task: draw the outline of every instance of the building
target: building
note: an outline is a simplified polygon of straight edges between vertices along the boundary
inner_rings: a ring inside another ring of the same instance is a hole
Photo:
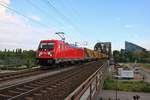
[[[121,79],[134,79],[134,70],[132,69],[127,69],[120,67],[118,68],[117,69],[117,74],[113,75],[114,78]]]
[[[146,52],[146,49],[137,45],[127,41],[125,41],[125,51],[128,52]]]
[[[132,70],[120,68],[118,68],[118,76],[122,79],[133,79],[134,77],[134,71]]]

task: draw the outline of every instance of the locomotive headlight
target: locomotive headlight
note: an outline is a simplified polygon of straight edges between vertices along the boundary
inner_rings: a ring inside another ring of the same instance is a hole
[[[51,52],[48,52],[48,55],[51,56],[52,56]]]
[[[39,52],[39,56],[43,55],[42,54],[42,52]]]

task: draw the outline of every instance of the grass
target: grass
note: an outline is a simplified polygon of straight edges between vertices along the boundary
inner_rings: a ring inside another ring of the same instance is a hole
[[[146,63],[144,64],[144,63],[139,65],[142,67],[148,69],[150,69],[150,63]]]
[[[34,66],[30,66],[30,67],[26,65],[1,65],[0,68],[0,70],[19,70],[31,68]]]
[[[142,81],[135,81],[129,80],[125,80],[121,81],[123,80],[118,80],[117,84],[118,88],[119,91],[123,91],[138,92],[150,92],[150,83],[146,83]],[[116,81],[114,80],[105,80],[103,89],[108,90],[116,90]]]

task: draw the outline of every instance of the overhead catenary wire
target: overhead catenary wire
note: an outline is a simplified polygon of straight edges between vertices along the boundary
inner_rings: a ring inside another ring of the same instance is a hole
[[[76,20],[76,22],[82,21],[78,19],[79,18],[79,15],[78,12],[76,11],[76,9],[73,8],[73,6],[71,5],[71,2],[69,2],[69,0],[67,0],[67,6],[65,2],[63,2],[63,0],[60,0],[57,2],[53,0],[48,0],[48,1],[51,1],[51,5],[53,5],[57,9],[54,4],[56,4],[56,3],[60,3],[61,6],[63,6],[63,8],[66,8],[66,9],[69,8],[73,13],[70,13],[71,14],[71,16],[74,16],[74,18]],[[70,22],[68,22],[69,24],[73,24],[72,26],[75,30],[77,32],[75,36],[79,38],[81,37],[81,34],[79,34],[84,32],[81,32],[81,29],[79,33],[79,30],[78,27],[76,25],[79,25],[79,24],[77,24],[75,25],[74,23],[73,23],[72,22],[70,23]],[[68,37],[71,38],[71,39],[75,37],[68,34],[66,34]],[[68,20],[65,20],[65,21],[68,21],[69,20],[68,17],[67,18]],[[76,17],[75,16],[78,16],[78,18]],[[64,16],[66,17],[65,15]],[[73,18],[73,17],[70,17]],[[77,35],[78,34],[78,36]],[[69,6],[68,5],[69,5]],[[68,6],[68,7],[67,7]],[[60,10],[59,11],[60,11]],[[62,14],[63,14],[63,13]],[[63,19],[63,18],[62,18]]]
[[[58,14],[65,20],[68,22],[70,23],[68,24],[72,24],[72,22],[70,22],[70,20],[61,12],[54,6],[52,4],[49,0],[45,0],[48,5]]]
[[[55,11],[55,13],[59,14],[59,18],[60,16],[62,21],[63,19],[63,21],[68,23],[71,24],[71,26],[75,31],[79,33],[79,32],[75,26],[74,24],[73,26],[73,23],[67,18],[69,17],[67,17],[55,7],[52,3],[53,2],[51,2],[47,0],[48,1],[42,0],[43,3],[47,5],[47,7],[48,7],[53,10]],[[47,12],[48,11],[43,10],[44,6],[43,8],[41,4],[40,6],[30,0],[26,0],[28,4],[29,4],[37,10],[41,11],[40,12],[49,16],[51,14]],[[58,21],[59,24],[63,25],[63,23],[59,22],[61,21],[55,20]],[[62,29],[58,30],[59,31]],[[47,9],[46,8],[46,10],[47,10]],[[50,16],[50,18],[51,18],[51,17]],[[64,25],[65,25],[65,24],[64,23]],[[67,35],[67,34],[66,33],[66,35]],[[77,35],[76,34],[76,36],[77,36]]]
[[[61,3],[61,5],[63,5],[63,7],[67,8],[67,5],[72,12],[72,14],[75,17],[75,19],[77,19],[77,16],[79,18],[80,15],[79,14],[76,9],[73,6],[71,3],[70,0],[67,0],[67,4],[64,2],[64,0],[59,0],[60,3]],[[69,6],[68,6],[69,5]]]
[[[53,17],[49,14],[51,13],[49,13],[45,10],[41,9],[44,7],[41,8],[41,4],[40,7],[34,3],[30,0],[26,0],[28,4],[29,4],[37,10],[46,15],[50,17],[50,18]],[[59,24],[62,24],[60,21],[56,20]]]
[[[64,6],[62,7],[68,9],[69,8],[71,12],[70,14],[69,12],[69,16],[74,16],[70,18],[74,18],[74,19],[76,23],[76,24],[73,23],[72,22],[74,28],[75,27],[78,31],[78,27],[76,27],[80,24],[77,24],[77,23],[81,21],[80,19],[79,21],[79,16],[80,16],[77,11],[78,10],[75,10],[72,4],[70,4],[72,3],[68,1],[70,0],[67,0],[67,5],[66,2],[63,1],[65,0],[59,0],[60,5]],[[52,3],[56,3],[56,1],[52,0],[50,0],[54,2]],[[58,3],[58,2],[57,1],[57,3]],[[80,30],[80,32],[81,32],[81,31]]]
[[[70,18],[72,18],[76,21],[74,22],[78,22],[77,19],[77,15],[78,17],[77,13],[72,6],[70,2],[69,4],[69,0],[67,0],[67,6],[66,3],[65,4],[63,0],[59,0],[58,2],[53,0],[53,2],[51,4],[53,3],[54,4],[58,3],[56,4],[60,3],[58,4],[60,5],[67,10],[69,7],[69,10],[72,12],[68,13],[70,12],[66,13],[70,15],[68,16],[75,16]],[[75,27],[76,25],[75,24],[71,22]],[[68,18],[67,18],[68,20],[70,19]],[[68,7],[68,5],[69,5],[69,6]],[[56,7],[55,6],[55,8],[56,8]],[[64,16],[65,16],[65,15],[64,14]]]
[[[49,27],[49,26],[45,24],[35,20],[31,18],[20,12],[10,7],[8,7],[6,3],[2,2],[0,2],[0,6],[4,7],[14,12],[19,15],[20,15],[33,22],[45,27]]]
[[[66,16],[54,6],[53,5],[50,1],[51,0],[41,0],[45,2],[45,4],[49,5],[47,6],[53,9],[57,14],[59,14],[62,19],[63,20],[69,24],[71,24],[72,27],[77,31],[78,31],[78,27],[77,29],[76,25],[74,25],[74,22],[73,24],[71,20],[70,22],[70,18],[69,20],[67,16]]]
[[[6,3],[0,1],[0,6],[7,8],[7,9],[12,11],[19,15],[20,15],[25,18],[31,21],[40,25],[44,27],[48,27],[49,29],[49,25],[46,24],[33,19],[33,18],[30,17],[26,15],[21,12],[20,12],[17,10],[8,6]],[[52,8],[56,13],[60,15],[61,18],[62,16],[62,20],[64,20],[70,24],[71,24],[71,25],[75,30],[79,32],[80,31],[76,30],[75,26],[73,24],[68,18],[69,17],[67,17],[54,6],[53,6],[49,0],[41,0],[44,1],[48,1],[44,3],[48,4],[48,7]],[[76,36],[77,36],[77,35],[76,34]]]

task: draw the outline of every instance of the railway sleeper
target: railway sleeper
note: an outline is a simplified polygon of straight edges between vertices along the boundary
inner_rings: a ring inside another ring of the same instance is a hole
[[[11,96],[7,94],[8,95],[0,94],[0,100],[2,100],[7,99],[13,97]]]
[[[8,90],[8,92],[19,94],[22,93],[20,91],[12,90]]]
[[[63,81],[56,83],[50,85],[51,88],[56,88],[60,86],[65,82]]]
[[[8,90],[7,95],[14,96],[18,95],[19,94],[21,93],[13,90]]]
[[[25,97],[25,100],[34,100],[34,98],[29,96]]]
[[[36,93],[32,95],[34,95],[34,100],[44,100],[42,98],[42,94],[40,93]]]
[[[50,98],[55,96],[56,94],[56,89],[55,89],[51,87],[48,87],[44,90],[46,90],[49,98],[51,100]],[[59,92],[58,90],[57,92]]]
[[[58,87],[60,85],[56,84],[52,84],[54,85],[49,86],[54,89]]]
[[[23,92],[29,91],[28,90],[30,89],[21,88],[17,88],[15,89]]]
[[[18,94],[19,93],[11,92],[12,90],[13,92],[14,87],[13,89],[5,90],[1,91],[0,95],[1,93],[0,97],[2,95],[14,96]]]
[[[66,93],[66,89],[62,87],[58,87],[60,88],[57,88],[57,90],[55,90],[57,95],[62,98]],[[60,92],[57,92],[58,91]]]
[[[57,96],[55,92],[54,91],[50,91],[52,92],[49,92],[49,97],[47,97],[51,100],[58,100],[56,98]]]
[[[42,85],[47,83],[44,82],[33,82],[36,84],[41,86]]]
[[[26,97],[23,98],[26,100],[45,100],[47,99],[43,99],[43,94],[39,93],[35,93]]]
[[[50,100],[51,100],[54,95],[55,95],[54,90],[53,88],[49,87],[45,89],[48,91],[48,96]]]
[[[42,84],[32,83],[29,85],[34,88],[36,87],[40,87],[41,85]]]
[[[10,79],[12,79],[12,76],[7,76],[9,77],[4,77],[0,79],[0,81],[4,81]]]
[[[47,87],[46,89],[48,92],[48,94],[50,94],[53,88]]]
[[[38,97],[39,95],[40,94],[44,91],[46,91],[46,88],[42,87],[43,88],[38,87],[40,88],[36,87],[38,88],[35,87],[33,90],[33,92],[31,89],[32,92],[26,97],[29,97],[27,98],[32,100],[31,98],[33,98],[33,100],[35,100],[37,99],[35,99],[36,93]],[[46,99],[41,99],[44,100]],[[34,90],[34,89],[35,89],[36,90]],[[42,93],[42,95],[43,95],[43,94]]]
[[[49,92],[51,92],[47,89],[43,89],[45,90],[41,90],[40,92],[42,95],[42,100],[50,100],[49,97],[50,97]]]
[[[56,97],[59,98],[57,97],[62,98],[63,95],[58,94],[58,90],[60,92],[61,89],[61,94],[65,94],[64,95],[66,94],[65,91],[66,90],[70,89],[66,87],[67,88],[61,87],[62,83],[65,83],[63,82],[62,81],[60,85],[60,83],[56,84],[50,88],[45,89],[48,90],[48,95],[49,93],[52,97],[53,95],[55,99]],[[56,87],[57,87],[57,88],[56,89]]]
[[[50,82],[50,80],[49,80],[43,80],[39,82],[46,83]]]
[[[24,85],[23,87],[26,89],[31,89],[36,88],[34,86]]]
[[[64,82],[60,82],[55,84],[57,87],[62,85],[63,83]]]
[[[0,77],[0,81],[3,81],[5,79],[1,78]]]
[[[43,96],[43,98],[42,96],[43,100],[48,100],[49,96],[48,91],[46,90],[41,90],[41,92]]]
[[[52,91],[51,92],[50,99],[60,100],[61,99],[62,100],[63,98],[62,99],[63,95],[64,94],[60,94],[61,91],[60,90],[56,88],[57,89],[55,89]]]

